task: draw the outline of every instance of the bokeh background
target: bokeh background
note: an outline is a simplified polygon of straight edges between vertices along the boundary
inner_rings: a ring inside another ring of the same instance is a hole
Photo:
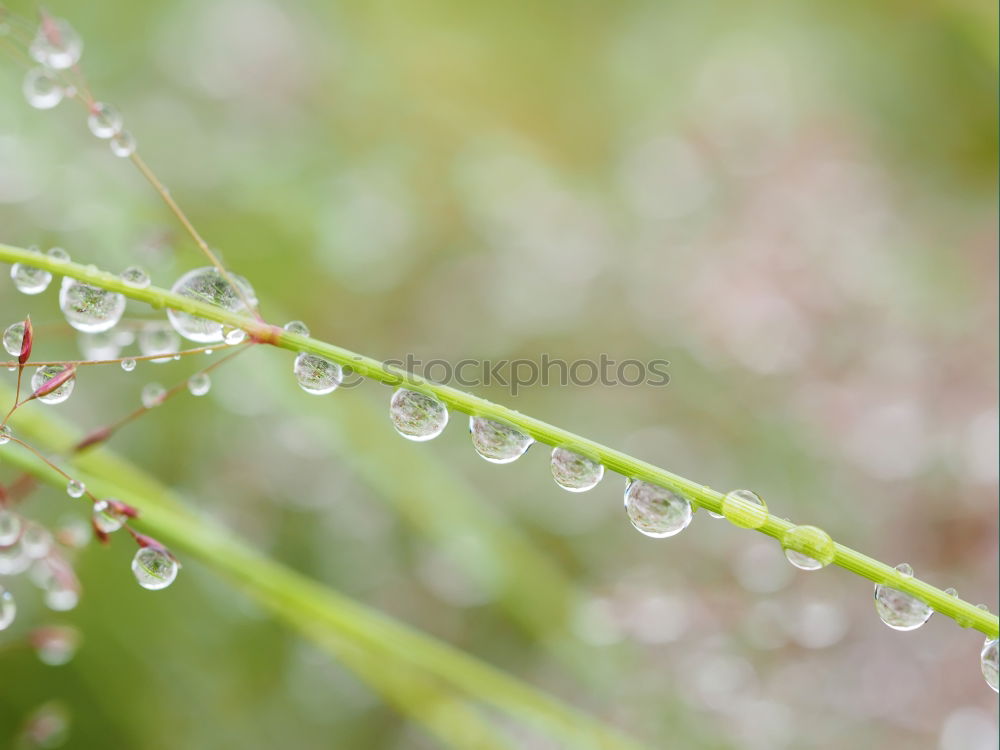
[[[997,9],[984,1],[672,3],[653,0],[468,3],[451,0],[277,3],[266,0],[52,3],[84,35],[84,65],[97,96],[121,108],[143,154],[229,265],[252,280],[270,321],[305,320],[317,336],[379,358],[662,358],[671,361],[668,387],[531,387],[515,397],[496,387],[477,392],[720,489],[753,488],[776,513],[826,528],[835,538],[997,610]],[[208,398],[181,397],[124,432],[112,445],[271,557],[585,708],[659,748],[993,748],[997,738],[997,700],[979,674],[980,636],[938,615],[915,633],[891,632],[873,613],[870,584],[837,568],[809,574],[790,568],[774,541],[699,514],[685,533],[660,542],[637,535],[621,511],[622,478],[610,474],[596,490],[576,496],[554,486],[539,446],[511,467],[489,465],[474,454],[459,414],[442,437],[425,445],[399,440],[386,417],[389,390],[373,383],[318,399],[297,389],[288,353],[267,349],[219,370]],[[172,588],[154,595],[134,585],[123,539],[107,550],[92,544],[77,557],[85,594],[73,612],[49,613],[26,581],[5,582],[19,599],[18,622],[0,636],[0,745],[13,740],[40,705],[64,713],[69,747],[218,748],[430,748],[439,746],[328,656],[272,620],[193,559]],[[19,65],[5,57],[0,76],[0,240],[67,248],[74,257],[114,271],[139,262],[162,287],[203,262],[132,167],[90,136],[75,105],[39,113],[22,102]],[[135,407],[143,383],[183,381],[192,362],[88,371],[59,413],[88,428]],[[72,624],[84,639],[71,663],[46,667],[24,643],[33,626]],[[32,299],[2,287],[0,321],[59,322],[55,287]],[[41,520],[84,514],[59,491],[40,490],[25,508]],[[38,350],[75,357],[74,335],[56,325]],[[510,537],[544,562],[538,573],[510,555]],[[130,317],[156,314],[130,302]]]

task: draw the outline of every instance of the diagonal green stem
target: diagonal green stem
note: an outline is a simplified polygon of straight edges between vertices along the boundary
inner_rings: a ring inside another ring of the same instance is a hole
[[[360,375],[390,385],[401,385],[433,395],[450,407],[459,411],[508,423],[542,443],[552,446],[564,446],[598,461],[608,468],[628,478],[644,480],[682,493],[699,506],[721,514],[723,493],[561,428],[444,384],[438,384],[338,346],[309,337],[289,333],[280,328],[151,286],[144,289],[130,287],[115,275],[76,263],[60,262],[43,254],[0,243],[0,261],[23,263],[75,278],[149,304],[157,308],[170,308],[243,329],[252,339],[296,352],[308,352],[350,367]],[[940,613],[995,639],[1000,631],[1000,621],[997,616],[914,577],[904,576],[890,566],[841,544],[836,544],[834,564],[877,583],[885,584],[919,598]],[[780,540],[795,524],[769,513],[759,531]]]

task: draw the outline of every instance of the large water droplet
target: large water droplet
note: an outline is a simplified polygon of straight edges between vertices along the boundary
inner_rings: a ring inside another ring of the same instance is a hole
[[[49,381],[63,373],[68,368],[63,365],[46,365],[38,368],[32,376],[31,382],[32,390],[36,391]],[[47,394],[38,397],[39,401],[48,404],[58,404],[67,400],[74,390],[76,378],[72,376],[64,383]]]
[[[204,396],[210,391],[211,385],[211,377],[206,373],[203,372],[192,375],[187,382],[187,386],[190,393],[195,396]]]
[[[472,416],[469,420],[469,428],[472,442],[475,449],[480,456],[493,463],[502,464],[510,463],[523,455],[534,442],[533,438],[502,422],[478,416]]]
[[[751,529],[757,529],[763,526],[768,517],[767,507],[764,501],[755,493],[749,490],[734,490],[725,495],[722,502],[723,516],[733,524],[739,527]]]
[[[336,389],[340,384],[343,378],[342,369],[339,364],[318,356],[306,353],[300,353],[296,358],[293,365],[293,371],[297,381],[301,388],[308,393],[315,395],[325,395]]]
[[[627,482],[624,498],[624,503],[627,514],[633,526],[644,535],[655,538],[663,538],[673,536],[686,528],[692,520],[693,512],[690,501],[682,495],[654,484],[640,480],[632,480]]]
[[[26,73],[22,85],[22,91],[27,102],[31,107],[41,110],[47,110],[55,107],[64,99],[65,91],[55,74],[43,68],[33,68]]]
[[[205,267],[190,271],[182,276],[172,287],[171,291],[177,294],[228,310],[235,313],[250,314],[240,296],[218,270],[213,267]],[[189,340],[201,343],[218,343],[224,340],[222,324],[168,308],[167,315],[170,323],[179,334]],[[254,291],[247,280],[235,274],[230,274],[251,304],[256,304],[256,297]]]
[[[69,277],[64,277],[60,290],[59,299],[60,308],[69,324],[78,330],[91,333],[106,331],[114,327],[120,320],[125,310],[126,302],[124,295],[82,282]]]
[[[174,581],[178,573],[179,565],[166,551],[152,547],[143,547],[137,551],[132,561],[131,568],[140,586],[149,590],[157,590],[165,588]]]
[[[79,602],[80,593],[75,580],[65,580],[60,576],[54,576],[50,580],[44,592],[43,598],[46,606],[53,611],[69,611],[75,608]]]
[[[16,288],[21,292],[28,295],[36,295],[46,291],[52,279],[52,275],[49,271],[19,263],[14,263],[11,268],[11,277]]]
[[[1000,672],[1000,667],[998,667],[998,639],[986,640],[981,653],[981,668],[985,679],[989,686],[995,691],[1000,692],[998,688],[998,672]]]
[[[45,16],[29,48],[29,54],[36,61],[49,68],[58,70],[70,68],[78,62],[82,54],[83,46],[82,40],[79,35],[66,20]]]
[[[73,498],[79,498],[83,496],[86,490],[85,483],[75,479],[69,479],[66,490],[68,495]]]
[[[0,509],[0,546],[7,547],[14,544],[20,536],[22,528],[22,523],[18,515],[6,509]]]
[[[2,337],[4,350],[14,358],[18,358],[20,354],[25,328],[24,323],[19,321],[8,326],[5,330]]]
[[[5,630],[14,622],[16,615],[16,604],[12,594],[7,590],[0,587],[0,630]]]
[[[573,492],[581,492],[589,490],[596,486],[604,476],[604,466],[586,457],[562,447],[557,447],[552,451],[550,465],[552,474],[556,483],[563,488]]]
[[[109,144],[110,149],[113,155],[122,158],[128,158],[136,151],[136,139],[128,130],[121,130],[110,137]]]
[[[125,284],[138,289],[143,289],[149,287],[151,282],[149,274],[142,268],[138,266],[130,266],[121,272],[120,277]]]
[[[160,405],[164,400],[166,396],[166,390],[160,383],[151,382],[143,386],[140,396],[141,402],[146,409],[150,409]]]
[[[180,337],[172,328],[163,323],[155,323],[144,326],[138,335],[137,341],[139,349],[144,356],[156,357],[148,361],[155,363],[163,363],[171,361],[173,357],[180,347]]]
[[[390,402],[390,418],[397,432],[405,438],[415,441],[426,441],[434,438],[442,433],[448,422],[449,414],[446,405],[435,397],[418,392],[401,388],[394,392]]]
[[[103,139],[109,139],[121,130],[123,123],[123,118],[116,108],[105,103],[95,102],[91,107],[88,117],[88,127],[94,136]]]
[[[902,631],[911,631],[921,626],[933,615],[933,608],[917,598],[884,584],[877,584],[874,588],[875,607],[879,616],[885,624],[894,629]],[[906,577],[913,577],[912,567],[904,563],[895,567],[900,574]]]
[[[114,533],[123,527],[127,521],[127,516],[119,511],[110,503],[105,500],[100,500],[93,504],[92,517],[94,526],[100,531],[106,534]]]
[[[835,557],[836,549],[834,542],[826,532],[814,526],[803,525],[794,527],[785,532],[781,540],[785,555],[790,563],[803,570],[817,570],[831,563]]]

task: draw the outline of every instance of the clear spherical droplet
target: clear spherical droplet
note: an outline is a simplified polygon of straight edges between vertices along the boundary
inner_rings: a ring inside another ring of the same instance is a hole
[[[319,356],[301,352],[296,358],[293,365],[293,372],[300,387],[308,393],[315,395],[325,395],[336,389],[342,381],[343,376],[341,365]]]
[[[131,372],[136,369],[137,363],[135,359],[123,359],[120,364],[123,371],[127,372]]]
[[[310,330],[306,324],[302,321],[294,320],[295,321],[290,321],[284,324],[283,328],[286,332],[306,337],[310,336]]]
[[[162,323],[155,323],[144,326],[140,331],[137,338],[138,347],[143,356],[154,357],[150,362],[157,363],[170,362],[181,346],[180,336],[170,327]]]
[[[243,329],[233,326],[223,326],[222,332],[223,334],[223,339],[226,344],[231,346],[239,344],[246,340],[247,334]]]
[[[469,420],[469,429],[473,445],[477,453],[486,460],[493,463],[502,464],[510,463],[523,455],[534,442],[534,439],[511,426],[502,422],[478,416],[472,416]]]
[[[891,628],[902,631],[911,631],[921,626],[933,615],[933,607],[910,595],[884,584],[877,584],[874,588],[875,608],[882,621]],[[906,577],[913,577],[912,567],[904,563],[895,567],[900,574]]]
[[[107,360],[117,358],[121,348],[114,331],[103,331],[96,333],[80,333],[77,338],[79,349],[86,360]]]
[[[12,431],[9,425],[3,424],[5,425],[0,425],[0,445],[5,445],[10,442],[12,435]]]
[[[573,492],[581,492],[589,490],[596,486],[604,476],[604,465],[562,447],[557,447],[552,451],[550,465],[552,474],[556,483],[563,488]]]
[[[11,277],[16,288],[21,292],[28,295],[36,295],[46,291],[52,279],[52,275],[49,271],[19,263],[14,263],[11,268]]]
[[[204,267],[187,272],[172,286],[171,291],[177,294],[228,310],[235,313],[248,314],[250,313],[240,296],[218,270],[213,267]],[[186,339],[200,343],[218,343],[224,340],[223,327],[220,323],[179,311],[168,309],[167,314],[169,321],[176,331]],[[256,296],[250,284],[243,278],[234,274],[230,274],[247,299],[252,304],[256,304]]]
[[[126,302],[124,295],[82,282],[65,276],[60,289],[59,300],[60,308],[69,324],[78,330],[86,332],[100,332],[109,330],[119,322],[125,310]]]
[[[67,484],[66,490],[68,495],[73,498],[79,498],[83,496],[86,490],[85,484],[79,480],[71,479]]]
[[[101,139],[109,139],[121,130],[124,119],[115,107],[101,102],[95,102],[92,106],[88,118],[88,126],[92,134]]]
[[[127,521],[127,516],[116,509],[112,504],[105,500],[100,500],[94,503],[92,514],[93,525],[100,531],[106,534],[114,533],[123,527]]]
[[[998,639],[992,639],[985,642],[981,652],[981,666],[982,672],[987,683],[994,691],[999,692],[998,685],[998,672],[1000,672],[1000,667],[998,667]]]
[[[149,274],[142,268],[138,266],[130,266],[121,272],[120,277],[125,284],[138,289],[143,289],[149,287],[151,282]]]
[[[50,68],[58,70],[70,68],[78,62],[82,54],[83,48],[82,40],[79,35],[66,20],[45,16],[29,48],[29,54],[36,61]]]
[[[755,493],[749,490],[735,490],[725,495],[722,502],[723,516],[733,524],[739,527],[751,529],[757,529],[764,525],[768,517],[767,507],[764,501]]]
[[[150,409],[160,405],[166,397],[166,390],[160,383],[151,382],[143,386],[140,397],[142,405],[148,409]]]
[[[128,158],[136,151],[136,141],[133,135],[127,130],[122,130],[112,135],[109,141],[109,146],[113,155],[122,158]]]
[[[834,542],[826,532],[814,526],[796,526],[785,532],[781,540],[786,557],[791,564],[803,570],[817,570],[831,563],[835,557],[836,549]]]
[[[13,595],[7,590],[0,587],[0,630],[5,630],[13,623],[16,617],[16,604]]]
[[[152,547],[143,547],[137,551],[132,561],[132,570],[140,586],[149,590],[159,590],[167,587],[175,580],[180,566],[166,551]]]
[[[63,373],[68,368],[63,365],[46,365],[38,368],[32,376],[31,382],[32,390],[37,391],[49,381]],[[76,379],[74,375],[53,391],[38,397],[39,401],[48,404],[58,404],[67,400],[74,390]]]
[[[8,547],[13,544],[19,539],[22,529],[22,523],[20,518],[17,514],[5,509],[0,509],[0,547]]]
[[[204,396],[210,391],[211,385],[211,377],[206,373],[203,372],[192,375],[187,382],[187,386],[190,393],[195,396]]]
[[[390,417],[394,427],[401,436],[414,441],[426,441],[436,437],[442,433],[448,422],[449,414],[446,405],[435,397],[418,392],[401,388],[394,393],[390,402]]]
[[[627,482],[624,498],[624,503],[627,514],[633,526],[644,535],[655,538],[663,538],[673,536],[686,528],[692,520],[693,510],[690,501],[683,495],[651,483],[640,480],[632,480]]]
[[[46,606],[53,611],[69,611],[75,608],[79,602],[80,593],[75,581],[64,581],[57,577],[53,577],[44,592],[43,599]]]
[[[5,330],[2,337],[4,350],[11,356],[15,358],[19,357],[26,325],[20,321],[9,325]]]
[[[68,263],[71,259],[70,254],[64,249],[60,247],[53,247],[46,251],[46,255],[58,262],[63,263]]]
[[[65,95],[65,90],[55,74],[43,68],[33,68],[27,72],[22,84],[22,92],[27,102],[31,107],[41,110],[46,110],[56,107],[63,99]]]

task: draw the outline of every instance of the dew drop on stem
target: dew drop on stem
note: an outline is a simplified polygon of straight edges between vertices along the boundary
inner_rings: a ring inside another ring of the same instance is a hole
[[[785,532],[781,541],[786,558],[791,564],[800,569],[809,571],[821,569],[833,561],[836,553],[836,547],[829,535],[821,529],[814,526],[803,525],[794,527]]]
[[[160,405],[166,397],[166,390],[160,383],[151,382],[143,386],[140,397],[142,405],[146,408],[150,409]]]
[[[122,158],[127,158],[134,154],[136,149],[136,141],[133,135],[127,130],[122,130],[112,135],[109,141],[109,146],[113,155]]]
[[[123,359],[120,364],[121,368],[126,372],[131,372],[135,370],[137,363],[135,359]]]
[[[469,421],[469,428],[472,444],[478,454],[483,458],[491,463],[502,464],[510,463],[522,456],[534,442],[533,438],[505,423],[479,416],[470,416]]]
[[[52,275],[49,271],[19,263],[14,263],[11,268],[11,278],[18,291],[28,295],[36,295],[46,291],[52,279]]]
[[[243,301],[244,296],[253,306],[257,302],[254,290],[244,278],[235,274],[229,274],[242,291],[242,296],[236,291],[225,277],[214,267],[203,267],[188,272],[175,282],[170,290],[176,294],[236,313],[247,315],[251,312]],[[173,309],[167,309],[167,317],[174,329],[184,338],[200,343],[218,343],[224,341],[223,324]]]
[[[995,692],[1000,692],[998,688],[998,672],[1000,672],[1000,667],[998,667],[998,639],[987,639],[981,651],[981,666],[982,672],[987,683]]]
[[[19,357],[25,330],[25,325],[21,320],[12,324],[5,329],[2,339],[5,351],[11,356],[15,358]]]
[[[556,447],[551,454],[550,466],[554,481],[561,487],[572,492],[582,492],[590,490],[600,482],[604,474],[604,466],[597,462],[563,447]]]
[[[340,365],[325,358],[303,352],[298,355],[293,364],[293,372],[300,387],[306,392],[313,395],[324,395],[332,392],[339,386],[343,378],[343,373]]]
[[[5,425],[0,425],[0,445],[5,445],[9,443],[12,435],[12,431],[9,425],[3,424]]]
[[[933,615],[933,608],[919,599],[885,584],[876,584],[874,588],[874,598],[875,608],[881,620],[892,629],[903,631],[909,631],[920,627]],[[913,568],[905,563],[896,566],[895,570],[905,577],[913,577]]]
[[[743,528],[758,529],[764,525],[768,517],[767,507],[764,501],[755,493],[749,490],[734,490],[725,495],[722,502],[723,516],[734,525]]]
[[[102,139],[109,139],[121,130],[123,123],[123,118],[116,108],[103,102],[96,102],[91,106],[87,121],[88,127],[93,135]]]
[[[65,90],[54,73],[44,68],[33,68],[26,73],[22,85],[22,91],[28,104],[35,109],[46,110],[56,107],[63,99],[65,95]]]
[[[211,385],[211,379],[208,373],[201,372],[193,375],[187,380],[187,388],[192,395],[198,397],[206,395],[210,391]]]
[[[121,272],[120,277],[124,283],[134,288],[141,289],[149,287],[151,282],[149,274],[142,268],[138,266],[130,266]]]
[[[415,391],[401,388],[395,391],[390,401],[390,417],[394,427],[400,435],[410,440],[420,442],[432,439],[441,434],[448,423],[449,415],[446,405],[435,397]]]
[[[20,536],[22,528],[22,523],[20,517],[15,513],[6,509],[0,509],[0,547],[7,547],[14,544]]]
[[[284,330],[289,333],[306,337],[310,336],[310,330],[304,322],[295,320],[286,323],[283,327]]]
[[[693,511],[690,501],[683,495],[651,483],[640,480],[631,480],[627,482],[624,497],[625,510],[634,528],[644,535],[654,538],[666,538],[680,533],[691,523]]]
[[[37,391],[51,380],[61,375],[69,368],[64,365],[46,365],[38,368],[32,376],[31,385],[33,391]],[[53,390],[38,397],[39,401],[52,405],[58,404],[67,400],[73,392],[76,381],[75,376],[70,378]]]
[[[70,479],[67,484],[66,491],[69,496],[73,498],[79,498],[83,496],[86,490],[84,483],[75,479]]]
[[[60,247],[51,247],[45,254],[55,261],[62,263],[68,263],[71,259],[69,253],[64,249]]]
[[[136,552],[131,564],[132,571],[139,585],[148,590],[159,590],[167,587],[176,579],[179,567],[178,563],[164,550],[153,547],[142,547]]]
[[[110,503],[106,500],[100,500],[94,503],[92,514],[93,525],[100,531],[106,534],[110,534],[116,532],[124,526],[127,520],[127,516],[123,513],[119,511]]]
[[[29,47],[29,54],[34,60],[51,69],[61,70],[70,68],[80,60],[83,49],[83,43],[81,37],[66,20],[52,17],[45,15],[34,38]]]
[[[65,276],[60,289],[59,300],[60,308],[68,323],[77,330],[92,333],[107,331],[115,326],[120,320],[125,310],[126,302],[124,295]]]

